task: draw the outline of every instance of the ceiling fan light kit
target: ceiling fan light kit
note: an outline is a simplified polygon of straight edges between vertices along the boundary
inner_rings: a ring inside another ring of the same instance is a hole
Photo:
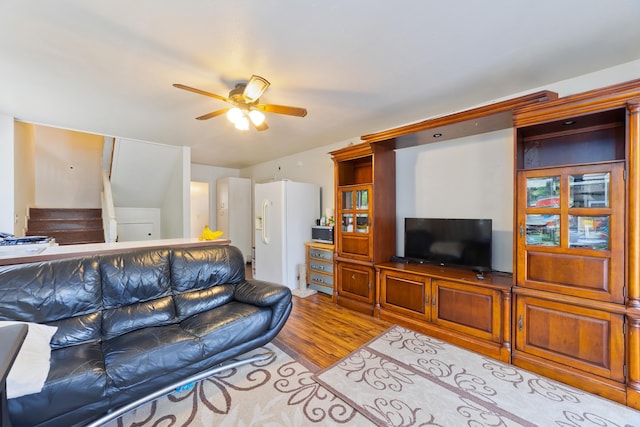
[[[270,83],[265,79],[259,76],[253,75],[250,79],[246,86],[244,90],[244,97],[246,101],[250,103],[257,102],[262,94],[263,94],[270,85]]]
[[[258,100],[270,85],[268,81],[262,77],[253,74],[247,83],[239,83],[229,92],[229,96],[225,97],[201,90],[180,84],[173,84],[174,87],[217,99],[232,104],[233,108],[226,108],[214,111],[196,118],[198,120],[206,120],[226,113],[227,118],[240,130],[248,130],[251,124],[256,130],[261,131],[268,129],[263,112],[302,117],[307,116],[307,110],[304,108],[270,104],[260,104]]]
[[[242,130],[249,130],[249,121],[256,127],[262,126],[265,120],[265,115],[259,111],[255,110],[250,110],[242,109],[237,107],[233,107],[226,113],[228,120],[234,124],[237,129]]]
[[[265,120],[265,115],[261,112],[257,110],[252,110],[250,111],[249,112],[249,117],[251,121],[254,125],[259,126],[263,124]]]

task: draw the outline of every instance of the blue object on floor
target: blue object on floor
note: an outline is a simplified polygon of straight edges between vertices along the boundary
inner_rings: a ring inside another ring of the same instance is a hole
[[[178,393],[189,390],[194,387],[195,383],[196,382],[192,382],[185,385],[179,387],[175,389],[175,392]]]

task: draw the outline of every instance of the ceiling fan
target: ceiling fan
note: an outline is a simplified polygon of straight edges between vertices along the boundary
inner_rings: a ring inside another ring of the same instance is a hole
[[[273,113],[294,116],[303,117],[307,115],[307,110],[304,108],[270,104],[263,104],[259,103],[259,99],[270,85],[268,81],[262,77],[253,75],[248,82],[236,84],[235,88],[230,91],[228,97],[222,96],[202,90],[180,84],[173,84],[174,87],[214,98],[229,103],[232,107],[223,108],[195,118],[198,120],[206,120],[226,113],[228,119],[234,124],[237,129],[248,131],[250,124],[259,131],[263,131],[268,129],[263,112]]]

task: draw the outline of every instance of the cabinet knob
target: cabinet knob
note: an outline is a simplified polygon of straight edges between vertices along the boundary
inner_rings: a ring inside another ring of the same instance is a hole
[[[518,328],[521,333],[523,329],[523,320],[522,315],[520,315],[518,321]]]

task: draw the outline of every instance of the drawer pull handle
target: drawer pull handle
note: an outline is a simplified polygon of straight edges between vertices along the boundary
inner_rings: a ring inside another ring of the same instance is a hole
[[[519,317],[518,324],[518,328],[521,333],[523,329],[523,319],[521,314]]]

